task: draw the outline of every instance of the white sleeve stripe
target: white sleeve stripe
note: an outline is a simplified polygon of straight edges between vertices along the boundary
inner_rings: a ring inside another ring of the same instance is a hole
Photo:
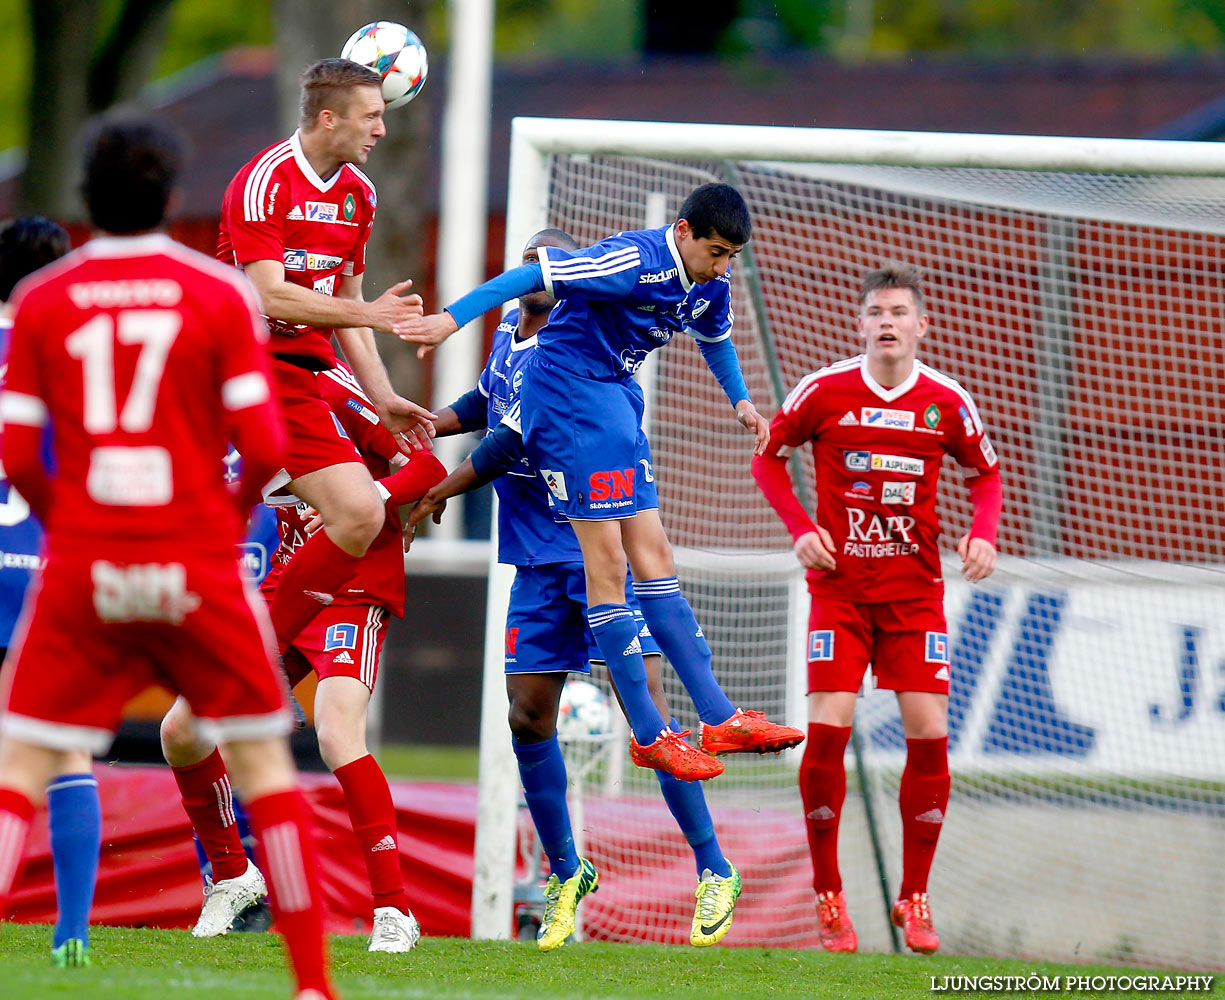
[[[247,221],[266,221],[262,206],[268,183],[275,168],[283,161],[293,156],[292,148],[287,141],[270,150],[256,165],[247,179],[244,189],[244,216]]]
[[[229,378],[221,387],[222,404],[228,411],[236,411],[266,402],[269,398],[269,390],[267,382],[263,374],[257,371],[253,371]]]
[[[690,327],[684,329],[685,334],[699,341],[707,343],[713,343],[722,341],[730,337],[732,332],[730,329],[719,336],[715,337],[709,337],[702,334]]]
[[[784,400],[781,409],[789,412],[797,406],[802,396],[806,395],[810,387],[816,387],[820,372],[813,372],[801,379]]]
[[[264,218],[261,208],[269,176],[279,163],[292,155],[292,149],[289,143],[285,142],[272,149],[261,158],[248,177],[244,189],[244,201],[245,217],[247,221],[260,220]]]
[[[552,265],[550,261],[547,247],[541,247],[539,253],[539,262],[541,267],[545,290],[551,298],[556,298],[553,285],[552,276]]]
[[[641,266],[637,260],[628,260],[618,265],[581,268],[559,273],[557,269],[553,268],[552,281],[557,282],[571,282],[606,277],[626,271],[636,271]]]
[[[607,265],[619,262],[623,259],[630,258],[640,261],[640,255],[637,247],[630,246],[615,250],[597,257],[577,256],[564,259],[554,264],[554,270],[558,271],[591,265]]]
[[[33,427],[45,427],[49,416],[45,402],[40,398],[6,389],[0,397],[0,421],[4,424],[14,424]]]
[[[488,390],[482,385],[478,383],[477,388],[484,397],[489,398],[490,394]]]
[[[553,264],[551,269],[555,280],[560,279],[570,279],[579,275],[615,273],[640,266],[640,257],[635,249],[631,252],[614,257],[605,257],[594,260],[582,258]]]
[[[518,434],[522,435],[522,429],[520,419],[520,413],[517,406],[505,412],[500,423],[508,427]]]

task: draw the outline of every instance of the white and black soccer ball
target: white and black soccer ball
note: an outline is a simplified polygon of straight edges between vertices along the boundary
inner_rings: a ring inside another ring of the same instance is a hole
[[[587,680],[571,677],[564,686],[559,705],[557,728],[559,738],[563,740],[587,740],[608,735],[612,727],[612,715],[609,700],[601,688]]]
[[[407,104],[420,92],[428,75],[428,61],[426,49],[416,34],[402,24],[388,21],[378,21],[363,26],[353,33],[342,48],[341,57],[368,67],[379,73],[382,78],[382,93],[388,109]]]

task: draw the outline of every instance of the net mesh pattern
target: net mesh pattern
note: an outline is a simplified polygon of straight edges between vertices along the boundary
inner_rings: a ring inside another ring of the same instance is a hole
[[[692,187],[710,180],[734,182],[753,211],[754,237],[734,271],[735,342],[756,404],[769,417],[801,376],[857,351],[856,287],[863,272],[891,259],[920,263],[927,274],[931,324],[920,356],[972,393],[1002,461],[1006,499],[999,539],[1010,570],[988,588],[949,587],[953,794],[930,886],[945,952],[1202,968],[1220,960],[1225,892],[1219,858],[1225,798],[1225,707],[1206,680],[1225,650],[1220,630],[1225,534],[1221,436],[1225,421],[1225,297],[1220,294],[1225,232],[1225,181],[1212,178],[1142,177],[749,162],[687,162],[573,154],[549,160],[549,221],[587,245],[611,233],[672,220]],[[650,438],[664,524],[677,551],[678,575],[715,652],[715,670],[733,702],[780,717],[802,705],[805,665],[794,639],[808,600],[786,556],[791,540],[748,476],[751,443],[691,341],[680,336],[659,353],[648,393]],[[570,751],[580,807],[604,881],[583,909],[587,936],[612,940],[685,941],[693,905],[693,857],[659,797],[654,776],[629,764],[619,737]],[[725,854],[740,865],[746,882],[728,944],[817,947],[811,872],[797,787],[798,749],[777,758],[726,757],[727,773],[704,787]],[[843,877],[864,950],[891,946],[866,807],[875,815],[885,876],[896,891],[901,857],[897,791],[906,748],[892,694],[872,691],[856,713],[864,748],[862,780],[851,755],[840,842]],[[1092,774],[1081,765],[1106,739],[1112,728],[1196,726],[1178,759],[1153,760],[1120,744]],[[969,498],[950,464],[942,487],[943,542],[950,549],[971,524]],[[665,668],[667,696],[681,724],[697,728],[684,691]],[[1075,632],[1077,659],[1046,659],[1058,630]],[[796,492],[810,506],[812,466],[805,448]],[[1154,681],[1168,662],[1180,672],[1167,689]],[[974,746],[973,766],[957,767],[958,753]],[[1159,893],[1157,906],[1136,905],[1150,890]],[[1180,634],[1164,634],[1173,619],[1187,622]],[[1069,711],[1053,709],[1052,685]],[[729,550],[746,561],[727,571]]]

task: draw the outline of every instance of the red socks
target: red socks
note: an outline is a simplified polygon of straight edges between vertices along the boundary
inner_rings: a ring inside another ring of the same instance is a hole
[[[34,811],[32,803],[24,794],[14,789],[0,787],[0,904],[6,902],[11,892],[22,858],[32,815]]]
[[[368,754],[333,771],[342,788],[355,834],[360,845],[370,881],[374,908],[392,906],[407,914],[409,908],[400,867],[395,810],[387,781],[374,757]]]
[[[209,756],[197,764],[172,768],[185,811],[212,866],[214,882],[241,876],[246,870],[248,861],[240,839],[234,813],[232,793],[228,773],[218,750],[214,750]]]
[[[248,815],[258,841],[262,869],[266,877],[275,918],[275,927],[282,935],[300,991],[314,989],[329,997],[333,996],[328,980],[323,938],[321,904],[317,883],[316,863],[310,838],[306,807],[300,790],[294,789],[262,796],[246,803]]]
[[[809,723],[808,736],[799,770],[799,786],[804,809],[816,892],[841,891],[842,885],[837,856],[839,823],[846,792],[846,776],[843,758],[851,733],[851,727],[837,727],[819,723]]]
[[[295,552],[278,581],[269,611],[275,631],[279,649],[282,653],[325,606],[329,604],[337,592],[356,575],[361,558],[351,556],[333,542],[324,530],[319,530]]]
[[[928,877],[947,808],[951,781],[947,763],[947,736],[936,739],[907,739],[907,757],[899,788],[899,804],[901,812],[903,838],[903,869],[899,898],[907,898],[915,892],[926,892]]]

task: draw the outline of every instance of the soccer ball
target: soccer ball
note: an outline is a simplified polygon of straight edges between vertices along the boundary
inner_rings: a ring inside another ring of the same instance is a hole
[[[394,108],[408,103],[419,93],[427,78],[428,64],[426,49],[414,32],[396,22],[378,21],[366,25],[355,31],[342,48],[341,57],[369,67],[382,76],[382,92],[387,108]]]
[[[604,736],[611,732],[612,718],[609,700],[601,688],[589,681],[571,677],[564,686],[559,705],[557,729],[560,739],[581,740]]]

